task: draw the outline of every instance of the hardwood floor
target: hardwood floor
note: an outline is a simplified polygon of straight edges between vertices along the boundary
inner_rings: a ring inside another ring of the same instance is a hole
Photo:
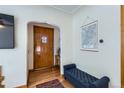
[[[29,71],[29,75],[28,86],[30,88],[35,88],[36,86],[36,85],[52,80],[57,79],[62,83],[65,88],[74,88],[74,86],[70,84],[71,83],[64,79],[65,78],[61,75],[60,74],[59,67],[53,67],[55,68],[50,69],[52,68],[43,70],[35,71]]]

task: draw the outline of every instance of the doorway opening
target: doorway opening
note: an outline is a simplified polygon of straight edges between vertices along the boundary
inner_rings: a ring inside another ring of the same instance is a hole
[[[27,44],[28,52],[28,59],[27,57],[28,65],[28,78],[27,85],[31,87],[31,86],[35,86],[37,84],[50,79],[56,78],[56,76],[60,76],[61,64],[61,51],[60,53],[61,48],[61,44],[60,31],[59,27],[46,23],[30,22],[28,24],[28,46]]]

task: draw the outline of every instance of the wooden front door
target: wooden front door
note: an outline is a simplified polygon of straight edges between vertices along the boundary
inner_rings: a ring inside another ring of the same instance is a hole
[[[54,43],[54,29],[50,28],[42,27],[38,26],[34,26],[34,69],[46,68],[51,67],[53,66],[54,54],[53,43],[54,45],[53,41]]]

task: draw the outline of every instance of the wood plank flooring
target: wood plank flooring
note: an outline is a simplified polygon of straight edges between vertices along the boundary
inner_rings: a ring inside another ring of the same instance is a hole
[[[75,87],[71,84],[70,83],[69,81],[65,80],[63,76],[61,75],[60,74],[59,67],[53,67],[55,68],[50,69],[52,68],[43,70],[35,71],[29,71],[29,75],[28,86],[30,88],[35,88],[36,86],[36,85],[52,80],[57,79],[62,83],[65,88],[73,88]]]

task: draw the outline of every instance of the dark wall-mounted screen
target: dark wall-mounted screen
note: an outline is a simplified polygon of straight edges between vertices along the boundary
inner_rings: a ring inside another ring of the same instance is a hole
[[[0,13],[0,49],[10,49],[14,48],[14,16],[3,14]]]

